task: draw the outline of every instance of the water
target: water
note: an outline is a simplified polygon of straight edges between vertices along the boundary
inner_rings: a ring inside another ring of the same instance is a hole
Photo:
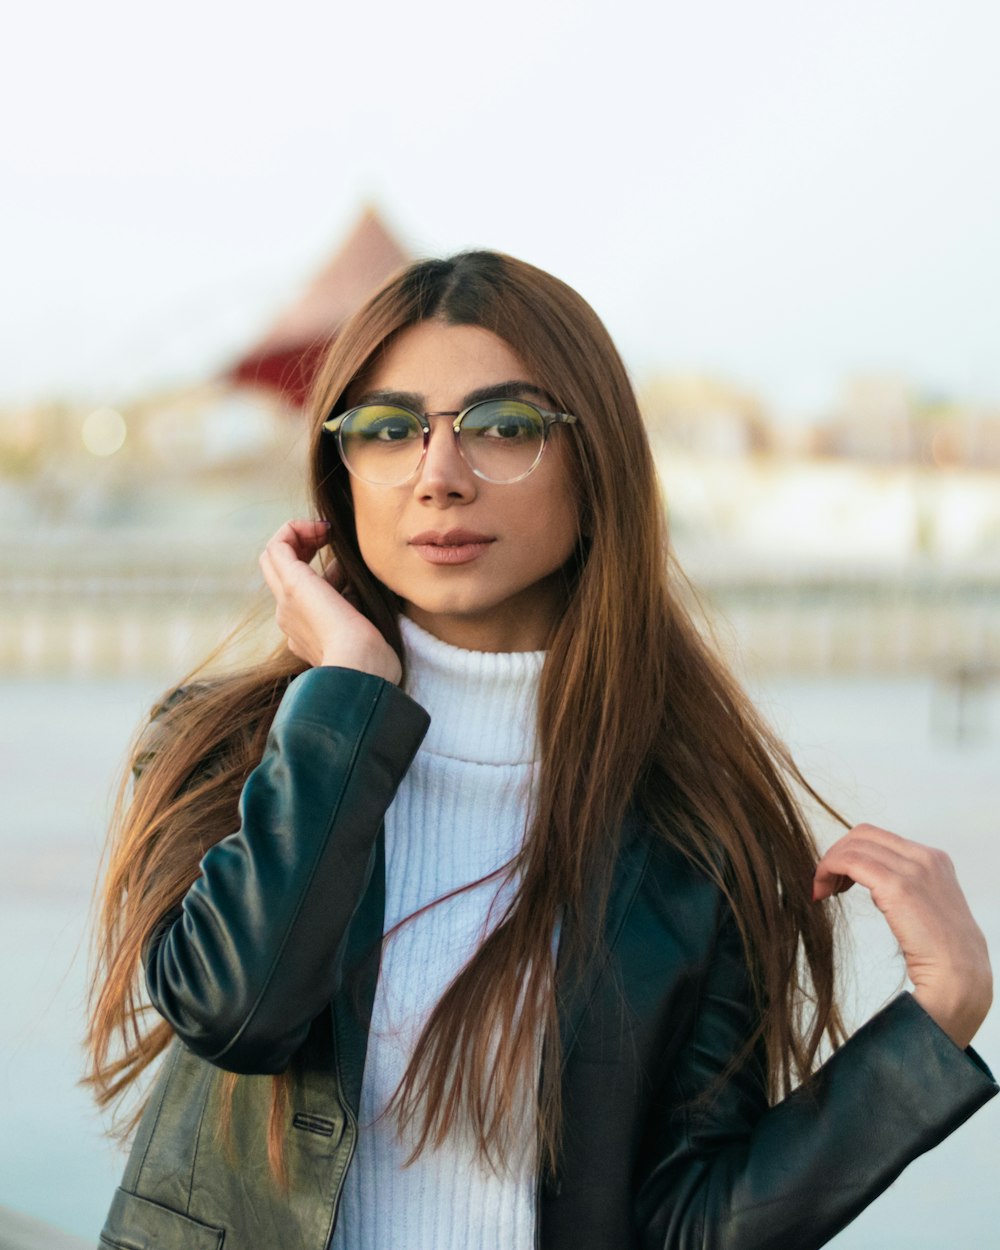
[[[104,681],[0,681],[0,1002],[0,1202],[95,1241],[124,1160],[106,1140],[87,1093],[75,1085],[83,1066],[82,1046],[88,906],[115,772],[133,727],[165,684],[160,679]],[[1000,914],[995,883],[1000,862],[1000,692],[996,684],[965,709],[963,735],[958,736],[953,696],[925,680],[824,678],[766,682],[754,693],[785,735],[810,779],[852,820],[867,819],[949,850],[995,953],[1000,949]],[[891,1244],[912,1250],[940,1250],[941,1245],[992,1245],[1000,1213],[993,1163],[1000,1112],[997,1100],[936,1151],[915,1162],[898,1182],[833,1243],[841,1250],[881,1250]],[[858,890],[851,904],[857,984],[847,1005],[857,1023],[902,984],[893,942]],[[975,1041],[985,1058],[1000,1069],[1000,1020],[994,1011]]]

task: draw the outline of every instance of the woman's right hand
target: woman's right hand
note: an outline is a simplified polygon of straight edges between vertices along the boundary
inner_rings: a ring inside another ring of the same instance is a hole
[[[310,567],[310,562],[327,541],[328,525],[323,521],[293,520],[282,526],[267,544],[259,561],[264,578],[276,602],[276,620],[292,653],[312,666],[334,666],[357,669],[398,684],[402,673],[399,658],[372,623],[352,606],[341,592],[345,583],[335,559],[322,574]]]
[[[986,941],[972,914],[949,857],[941,851],[914,842],[869,823],[853,827],[827,850],[817,865],[812,896],[817,901],[843,891],[857,883],[868,889],[900,946],[917,1001],[960,1048],[967,1048],[990,1008],[993,995],[993,978]]]

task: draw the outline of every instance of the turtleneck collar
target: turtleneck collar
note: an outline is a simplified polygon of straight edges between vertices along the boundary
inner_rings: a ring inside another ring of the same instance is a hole
[[[405,616],[399,618],[406,655],[406,693],[427,710],[432,720],[422,748],[427,753],[478,763],[503,765],[531,763],[537,756],[536,729],[537,689],[546,652],[485,652],[462,649],[437,639]]]

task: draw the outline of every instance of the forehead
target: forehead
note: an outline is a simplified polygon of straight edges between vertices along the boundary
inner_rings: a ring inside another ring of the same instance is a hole
[[[364,390],[387,390],[411,392],[422,397],[429,405],[446,407],[459,402],[469,393],[491,384],[520,381],[539,386],[541,381],[533,376],[510,345],[493,333],[479,326],[457,325],[431,320],[407,328],[396,337],[364,379]]]

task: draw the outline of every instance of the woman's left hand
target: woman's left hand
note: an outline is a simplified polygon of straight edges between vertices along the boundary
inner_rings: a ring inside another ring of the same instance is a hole
[[[850,888],[855,882],[866,887],[899,943],[917,1001],[958,1045],[965,1049],[985,1017],[992,1002],[992,973],[985,938],[973,917],[948,855],[869,824],[860,824],[836,841],[819,860],[813,884],[813,899],[818,901]]]

